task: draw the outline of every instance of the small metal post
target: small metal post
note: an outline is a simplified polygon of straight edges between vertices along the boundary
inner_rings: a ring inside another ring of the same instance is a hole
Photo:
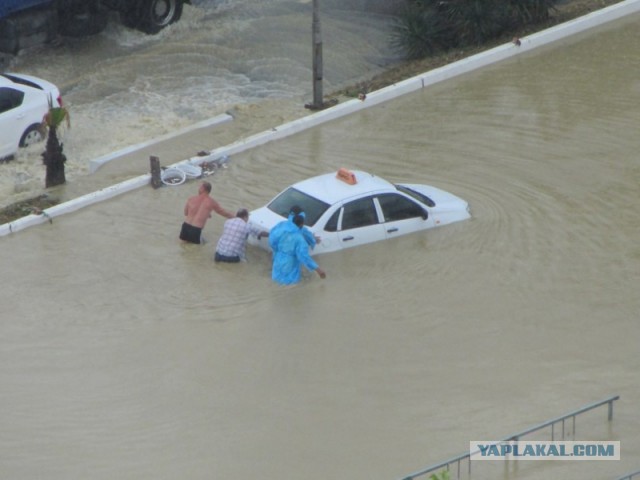
[[[160,162],[158,157],[154,156],[150,156],[151,183],[152,187],[156,189],[162,186],[161,173]]]

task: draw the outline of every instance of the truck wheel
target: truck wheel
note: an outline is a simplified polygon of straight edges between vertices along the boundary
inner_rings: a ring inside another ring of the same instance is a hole
[[[108,12],[106,8],[95,4],[90,4],[80,9],[73,9],[70,11],[59,11],[59,30],[62,36],[79,37],[94,35],[99,33],[105,29],[108,21]]]
[[[138,20],[136,28],[148,34],[155,34],[170,24],[179,20],[181,16],[183,8],[183,0],[141,0],[142,6],[140,7]]]
[[[44,128],[39,124],[33,124],[26,129],[22,136],[20,140],[19,147],[27,147],[34,144],[38,143],[44,140],[45,135]]]

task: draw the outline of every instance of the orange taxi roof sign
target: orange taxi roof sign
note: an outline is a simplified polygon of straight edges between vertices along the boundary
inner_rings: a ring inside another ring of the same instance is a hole
[[[340,168],[336,174],[336,178],[350,185],[355,185],[357,182],[355,175],[353,172],[345,168]]]

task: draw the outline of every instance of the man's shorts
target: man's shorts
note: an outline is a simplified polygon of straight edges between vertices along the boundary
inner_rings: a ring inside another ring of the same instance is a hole
[[[196,227],[184,222],[182,226],[179,238],[184,241],[196,244],[200,244],[201,240],[202,228]]]

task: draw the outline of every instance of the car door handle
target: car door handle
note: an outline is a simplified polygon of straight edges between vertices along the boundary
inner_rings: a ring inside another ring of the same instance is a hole
[[[391,228],[386,231],[389,233],[397,232],[398,230],[398,228]]]
[[[341,240],[346,241],[352,240],[355,238],[352,236],[347,236],[349,237],[345,237]]]

